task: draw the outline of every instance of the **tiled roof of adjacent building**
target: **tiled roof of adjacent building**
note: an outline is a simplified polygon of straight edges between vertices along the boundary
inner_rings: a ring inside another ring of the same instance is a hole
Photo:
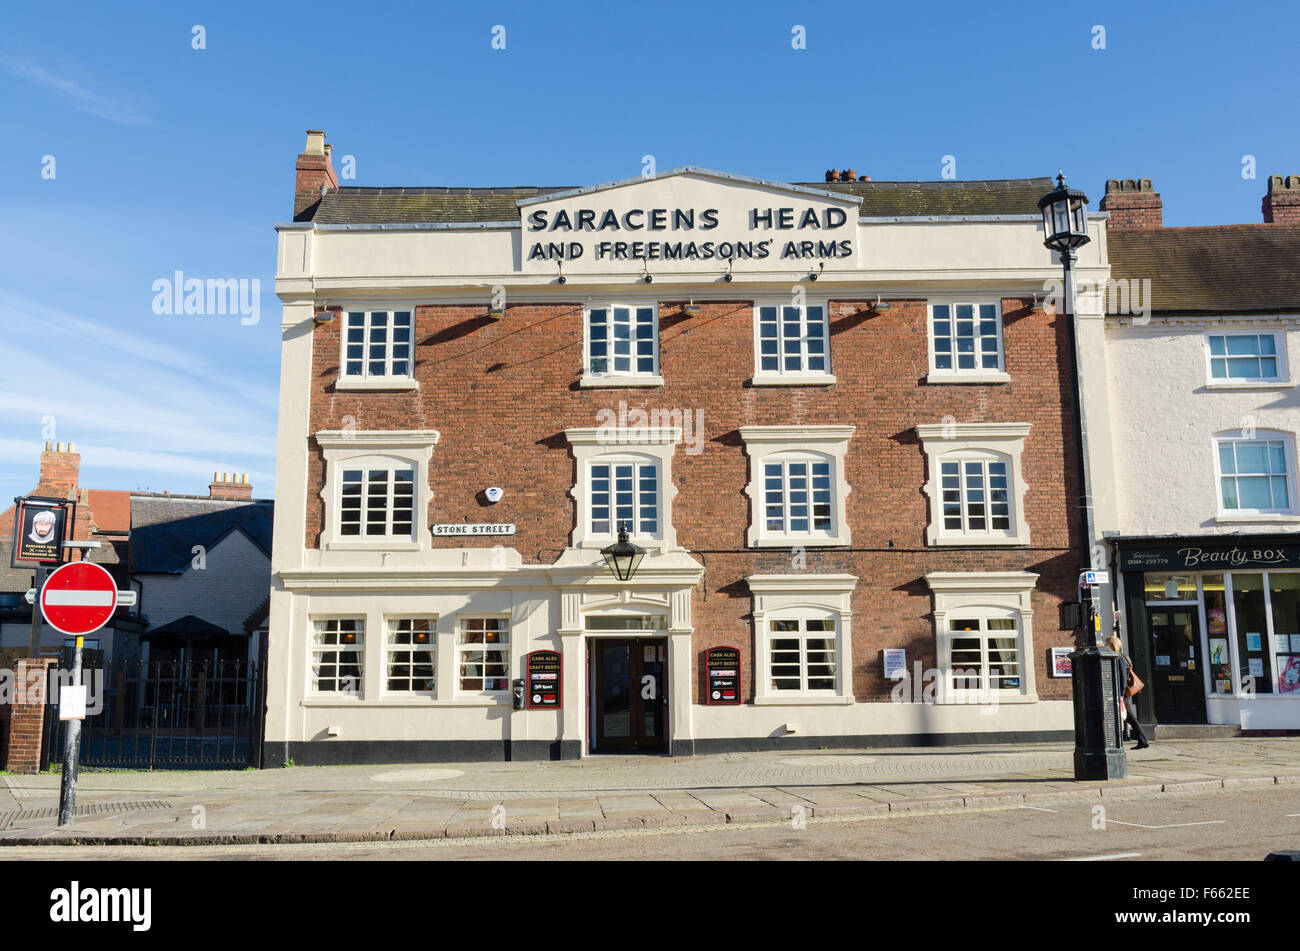
[[[440,187],[342,187],[323,196],[312,219],[319,224],[439,224],[519,221],[518,200],[571,190],[572,186],[470,188]],[[800,183],[800,187],[824,191],[841,192],[861,197],[860,214],[865,217],[1038,214],[1037,200],[1053,188],[1049,177],[1006,180],[970,181]]]
[[[242,529],[254,543],[269,555],[272,546],[273,502],[269,500],[216,500],[205,497],[134,495],[131,500],[131,556],[134,570],[138,572],[178,573],[187,567],[194,556],[193,547],[200,544],[209,549],[220,538],[236,527]]]
[[[1300,226],[1272,224],[1241,224],[1222,226],[1163,228],[1158,230],[1111,232],[1107,238],[1112,280],[1151,279],[1151,310],[1162,313],[1300,313]]]
[[[131,492],[126,490],[104,490],[88,489],[88,503],[91,510],[96,531],[117,534],[126,534],[130,528],[130,502]]]

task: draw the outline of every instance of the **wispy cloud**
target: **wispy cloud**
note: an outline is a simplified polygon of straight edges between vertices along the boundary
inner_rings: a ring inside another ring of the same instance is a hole
[[[95,115],[114,123],[127,126],[142,126],[151,124],[150,118],[137,108],[124,100],[92,91],[73,80],[53,75],[42,67],[26,62],[5,58],[0,63],[12,75],[51,89],[70,101],[76,109]]]

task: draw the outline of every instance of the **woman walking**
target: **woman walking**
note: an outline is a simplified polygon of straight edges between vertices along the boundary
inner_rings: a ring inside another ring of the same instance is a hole
[[[1137,742],[1132,749],[1136,750],[1145,749],[1150,745],[1135,712],[1135,695],[1125,695],[1121,700],[1128,726]],[[1107,646],[1122,657],[1125,669],[1124,682],[1125,693],[1134,679],[1131,659],[1122,651],[1122,642],[1118,636],[1113,635],[1106,640]]]

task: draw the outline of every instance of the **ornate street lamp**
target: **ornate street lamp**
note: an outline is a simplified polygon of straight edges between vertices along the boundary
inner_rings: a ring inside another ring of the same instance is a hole
[[[630,581],[646,554],[645,550],[630,542],[625,523],[620,522],[617,542],[603,549],[601,553],[612,573],[622,582]]]
[[[1082,623],[1071,658],[1075,732],[1074,769],[1076,779],[1108,779],[1126,777],[1126,758],[1122,743],[1122,725],[1118,717],[1118,702],[1124,686],[1122,682],[1123,663],[1119,655],[1098,646],[1096,585],[1090,588],[1089,610],[1080,612]],[[1091,568],[1092,525],[1086,456],[1087,435],[1081,400],[1082,384],[1076,322],[1076,297],[1072,271],[1077,249],[1091,241],[1087,229],[1086,194],[1065,186],[1064,175],[1058,172],[1056,187],[1037,202],[1043,217],[1045,246],[1060,255],[1064,271],[1063,306],[1059,309],[1068,326],[1071,362],[1071,399],[1075,421],[1075,450],[1079,491],[1080,575]]]

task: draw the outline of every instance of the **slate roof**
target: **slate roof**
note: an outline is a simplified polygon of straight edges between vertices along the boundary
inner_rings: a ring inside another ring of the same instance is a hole
[[[312,220],[321,224],[429,223],[434,224],[519,221],[518,200],[570,190],[573,186],[535,186],[468,188],[446,187],[347,187],[328,193],[319,203]],[[1038,214],[1037,200],[1054,187],[1051,178],[974,181],[795,183],[810,189],[846,193],[861,198],[860,214],[867,217]]]
[[[273,502],[269,500],[215,500],[204,497],[133,495],[131,501],[131,556],[134,572],[179,573],[191,563],[193,546],[200,545],[210,548],[220,538],[236,527],[241,528],[255,544],[269,555],[271,549]]]
[[[1269,224],[1244,224],[1223,226],[1166,228],[1149,231],[1112,232],[1107,237],[1112,280],[1151,279],[1152,312],[1171,314],[1272,313],[1300,313],[1300,226]]]

